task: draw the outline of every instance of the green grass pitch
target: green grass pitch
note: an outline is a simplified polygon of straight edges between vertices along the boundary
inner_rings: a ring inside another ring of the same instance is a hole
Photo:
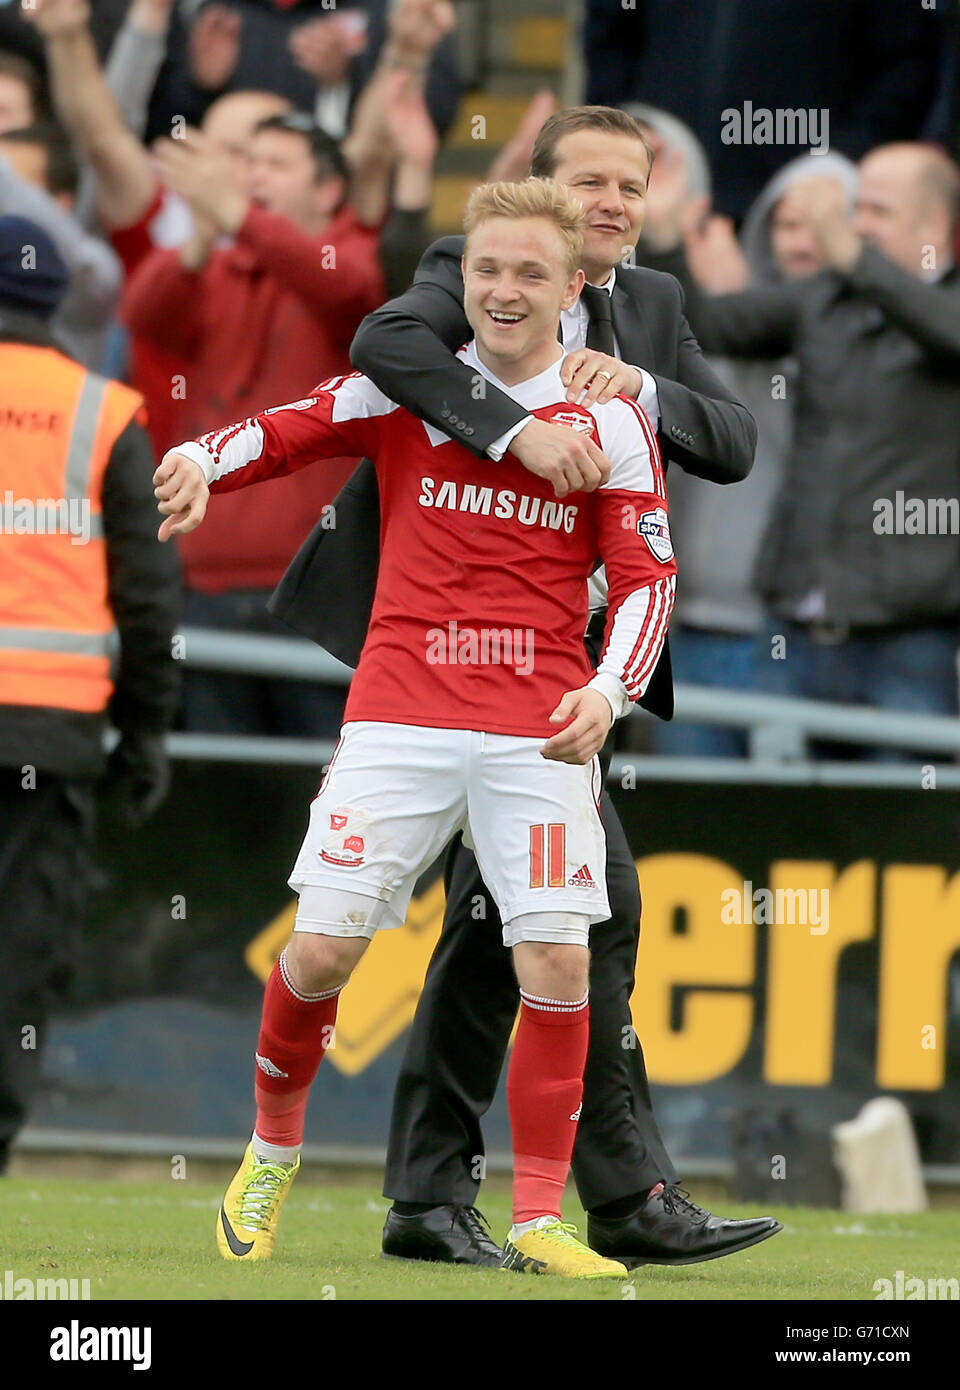
[[[794,1209],[775,1210],[786,1230],[772,1239],[733,1257],[675,1269],[646,1266],[625,1280],[585,1282],[381,1259],[378,1240],[388,1205],[375,1186],[299,1182],[284,1206],[276,1255],[271,1262],[246,1266],[223,1262],[214,1245],[214,1227],[222,1186],[188,1181],[135,1182],[16,1177],[0,1180],[0,1228],[3,1232],[0,1290],[6,1269],[14,1279],[89,1279],[92,1299],[230,1300],[407,1300],[587,1300],[874,1299],[873,1281],[882,1278],[957,1278],[960,1274],[960,1212],[946,1209],[891,1217]],[[502,1240],[509,1222],[509,1196],[504,1190],[487,1192],[481,1201],[497,1238]],[[753,1210],[718,1203],[725,1216],[749,1215]],[[566,1218],[584,1224],[581,1211],[568,1198]]]

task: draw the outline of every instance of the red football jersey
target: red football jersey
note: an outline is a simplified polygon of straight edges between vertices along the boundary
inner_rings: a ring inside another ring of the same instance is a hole
[[[676,578],[663,473],[653,429],[640,407],[624,396],[589,409],[566,402],[559,361],[535,377],[507,388],[480,363],[472,344],[459,354],[477,373],[502,388],[533,415],[589,433],[611,462],[610,478],[601,489],[556,499],[551,486],[526,470],[509,452],[500,462],[477,458],[453,439],[396,405],[359,373],[325,381],[312,396],[207,435],[179,449],[201,465],[213,492],[228,491],[296,469],[327,456],[366,455],[375,461],[381,498],[381,559],[370,627],[346,705],[345,720],[371,720],[549,738],[556,730],[547,720],[564,693],[589,683],[605,692],[619,713],[643,693],[659,658],[674,597]],[[600,560],[606,568],[609,608],[601,663],[595,676],[582,645],[587,616],[587,579]]]

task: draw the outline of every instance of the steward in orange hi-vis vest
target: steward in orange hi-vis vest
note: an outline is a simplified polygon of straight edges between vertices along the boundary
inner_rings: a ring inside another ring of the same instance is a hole
[[[163,799],[167,778],[165,736],[175,713],[179,683],[170,643],[181,613],[180,567],[174,550],[159,543],[152,480],[154,461],[147,433],[137,418],[141,399],[126,387],[91,374],[64,354],[46,326],[67,286],[67,271],[52,241],[40,226],[16,215],[0,218],[0,1169],[29,1112],[43,1051],[21,1046],[28,1025],[41,1038],[46,1015],[73,971],[92,871],[97,782],[109,790],[119,826],[139,824]],[[104,739],[110,723],[120,739],[107,761]]]
[[[179,674],[171,657],[171,640],[181,614],[182,592],[177,554],[157,540],[152,480],[153,454],[141,418],[141,397],[124,385],[93,375],[62,353],[39,317],[5,305],[0,294],[0,768],[34,766],[63,777],[96,778],[106,765],[103,738],[109,722],[121,732],[121,748],[112,761],[131,765],[135,748],[152,739],[156,753],[175,715]]]
[[[3,442],[0,502],[0,704],[54,707],[87,712],[105,711],[114,689],[113,669],[120,645],[109,598],[107,553],[102,504],[104,477],[115,443],[143,405],[140,397],[129,388],[93,375],[52,348],[0,342],[0,436]]]

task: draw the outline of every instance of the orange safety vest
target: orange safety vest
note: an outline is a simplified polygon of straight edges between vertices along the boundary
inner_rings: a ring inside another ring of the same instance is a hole
[[[142,398],[125,386],[94,375],[53,348],[0,342],[0,705],[40,706],[95,713],[106,709],[114,688],[113,669],[120,645],[108,594],[108,572],[102,510],[103,479],[114,444],[142,405]]]

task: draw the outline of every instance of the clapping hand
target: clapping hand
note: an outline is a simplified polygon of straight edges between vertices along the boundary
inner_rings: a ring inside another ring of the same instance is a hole
[[[90,7],[89,0],[34,0],[33,6],[22,8],[24,18],[35,24],[37,28],[45,38],[53,38],[83,30],[88,26],[90,17]]]
[[[663,252],[672,250],[681,243],[683,226],[692,218],[699,220],[709,208],[709,198],[705,195],[691,196],[686,155],[681,147],[669,144],[658,133],[650,132],[647,137],[655,155],[655,161],[651,172],[646,195],[643,240],[651,249]]]
[[[213,225],[221,234],[233,234],[243,221],[249,206],[248,198],[236,187],[229,159],[200,130],[188,129],[183,138],[157,140],[153,147],[161,177],[166,186],[186,200],[199,219]]]
[[[792,185],[784,196],[784,207],[800,217],[807,223],[817,240],[828,263],[837,270],[849,271],[859,258],[863,244],[850,219],[847,194],[841,182],[834,177],[818,176],[799,180]]]
[[[365,26],[362,21],[358,23],[352,11],[315,18],[295,28],[288,39],[288,47],[297,65],[325,86],[338,85],[347,78],[351,58],[365,49],[367,41]]]
[[[721,294],[739,291],[749,285],[750,275],[749,266],[740,248],[733,221],[718,214],[703,218],[689,218],[684,227],[684,242],[687,261],[693,279],[709,294]]]
[[[557,110],[557,102],[552,90],[543,90],[533,97],[513,138],[493,160],[487,174],[487,181],[521,181],[528,176],[536,138],[545,121]]]
[[[422,84],[416,73],[407,68],[391,70],[385,79],[384,100],[384,118],[398,159],[426,169],[431,169],[439,146],[439,138],[425,101]]]
[[[398,0],[389,13],[388,25],[389,45],[398,59],[420,60],[424,67],[435,47],[454,29],[456,22],[455,10],[449,0]]]

